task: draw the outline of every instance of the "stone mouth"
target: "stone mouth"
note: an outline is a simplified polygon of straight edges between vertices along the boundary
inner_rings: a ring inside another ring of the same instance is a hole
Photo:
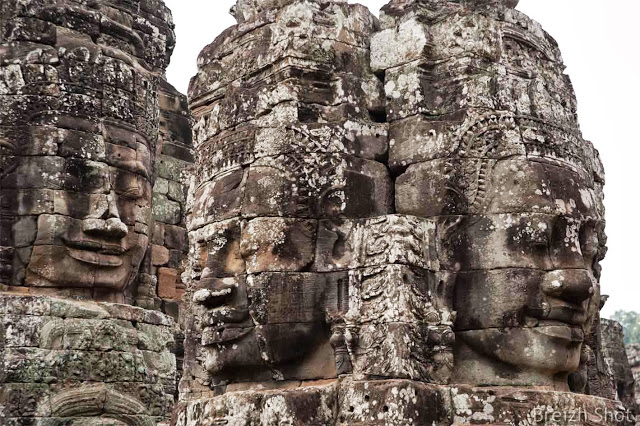
[[[557,321],[546,321],[540,323],[538,326],[531,329],[532,330],[539,334],[551,337],[576,343],[582,343],[585,339],[585,334],[583,328],[578,326],[568,324]]]
[[[253,331],[253,327],[248,328],[244,327],[238,327],[221,326],[217,327],[205,327],[203,331],[201,341],[204,346],[212,345],[229,344],[237,341],[248,335]]]
[[[105,267],[110,267],[114,268],[122,266],[124,263],[120,255],[116,255],[102,254],[95,251],[72,249],[74,248],[67,248],[69,256],[78,261],[89,264]]]
[[[103,255],[120,256],[125,254],[129,249],[120,243],[114,243],[92,240],[74,240],[67,238],[63,238],[64,244],[70,249],[77,251],[84,251],[96,253]]]

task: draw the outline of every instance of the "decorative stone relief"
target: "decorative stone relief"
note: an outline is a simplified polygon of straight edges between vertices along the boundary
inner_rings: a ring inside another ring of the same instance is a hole
[[[170,417],[175,389],[175,358],[171,351],[174,341],[174,322],[162,313],[130,306],[104,303],[70,301],[39,296],[1,295],[0,300],[0,358],[2,369],[0,388],[0,400],[3,408],[0,414],[0,423],[8,425],[29,424],[61,424],[84,425],[88,424],[155,425]]]
[[[588,360],[589,349],[583,344],[600,307],[598,263],[606,252],[601,189],[603,181],[602,168],[592,145],[581,138],[576,118],[575,97],[555,42],[534,22],[508,5],[497,2],[392,2],[382,9],[382,30],[372,37],[371,67],[377,72],[384,72],[390,142],[389,165],[399,176],[396,181],[396,213],[428,218],[444,225],[438,241],[441,268],[454,274],[451,309],[456,312],[454,382],[488,385],[535,385],[567,390],[567,376]]]
[[[629,413],[615,398],[600,346],[600,263],[605,253],[603,192],[604,174],[596,149],[582,138],[577,121],[575,96],[555,41],[533,21],[514,9],[518,1],[431,1],[394,0],[384,7],[379,21],[361,7],[336,0],[289,0],[285,1],[238,1],[232,12],[238,21],[202,51],[189,93],[195,124],[196,171],[189,192],[189,267],[185,275],[189,308],[181,402],[172,419],[178,425],[230,423],[351,424],[571,424],[570,418],[540,420],[539,414],[579,412],[594,424],[630,424]],[[599,410],[621,413],[616,419],[597,417]]]
[[[172,320],[155,311],[145,311],[142,307],[167,312],[178,320],[179,276],[187,249],[184,213],[186,190],[179,174],[192,159],[190,118],[185,97],[176,92],[163,78],[175,42],[171,14],[161,1],[150,0],[89,2],[72,0],[1,0],[0,5],[0,277],[2,371],[0,378],[1,424],[154,424],[168,420],[176,393],[176,354],[180,360],[180,333]]]
[[[175,40],[171,15],[161,1],[0,0],[0,296],[0,419],[6,424],[168,424],[183,426],[231,424],[348,425],[557,424],[632,425],[632,374],[622,364],[619,329],[598,317],[606,297],[600,295],[600,263],[606,252],[603,198],[604,173],[597,151],[580,134],[575,96],[556,42],[535,22],[516,10],[517,0],[391,0],[377,20],[365,7],[342,0],[238,0],[231,11],[237,21],[201,52],[187,100],[165,81],[164,73]],[[179,405],[171,410],[180,374]]]

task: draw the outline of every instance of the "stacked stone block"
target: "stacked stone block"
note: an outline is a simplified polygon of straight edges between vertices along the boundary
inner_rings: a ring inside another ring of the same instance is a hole
[[[624,332],[621,324],[613,320],[601,319],[602,346],[605,360],[611,370],[613,378],[615,382],[616,396],[627,407],[635,412],[637,408],[636,404],[635,381],[633,373],[624,343]]]
[[[627,354],[634,378],[635,382],[635,389],[637,406],[640,407],[640,344],[632,344],[627,346]]]
[[[190,125],[185,98],[164,81],[164,73],[175,42],[171,14],[160,0],[74,1],[3,0],[0,4],[0,264],[2,332],[2,374],[0,378],[2,424],[154,424],[169,419],[176,390],[175,323],[163,314],[131,305],[164,310],[177,318],[176,282],[165,285],[174,292],[158,294],[150,242],[169,252],[169,260],[159,265],[171,270],[177,276],[186,246],[182,206],[185,198],[178,176],[166,171],[182,167],[178,159],[190,161]],[[151,205],[167,193],[180,206],[168,221],[162,208]]]
[[[186,226],[186,201],[190,168],[195,160],[192,146],[191,121],[186,96],[182,95],[163,78],[160,82],[159,99],[160,115],[159,142],[160,152],[156,159],[156,177],[153,189],[152,206],[153,228],[150,247],[143,268],[145,272],[141,277],[136,298],[136,304],[145,308],[161,310],[178,320],[181,299],[185,289],[181,276],[184,270],[188,246]]]
[[[0,296],[0,406],[0,422],[4,425],[85,424],[118,424],[153,425],[166,420],[170,417],[175,386],[175,358],[172,353],[174,324],[170,318],[160,313],[130,306],[105,303],[77,302],[38,296],[9,296],[4,294]]]
[[[606,374],[598,346],[599,263],[606,251],[602,199],[603,172],[596,150],[580,136],[573,92],[555,42],[534,22],[514,9],[517,1],[484,1],[394,0],[384,7],[379,22],[356,6],[325,0],[239,0],[232,10],[238,22],[203,51],[190,90],[190,105],[195,118],[196,171],[189,193],[190,282],[185,371],[174,421],[179,425],[227,422],[310,424],[571,424],[576,418],[540,419],[538,411],[572,413],[595,424],[630,424],[626,409],[619,402],[567,392],[590,392]],[[598,417],[598,411],[623,414],[615,418]]]
[[[392,213],[392,182],[384,162],[387,154],[387,128],[385,122],[381,81],[368,69],[369,39],[378,24],[366,8],[340,1],[297,1],[264,3],[239,2],[234,10],[239,23],[225,32],[200,54],[198,75],[191,82],[190,103],[195,120],[196,174],[191,191],[190,232],[193,283],[191,294],[195,321],[187,340],[189,362],[184,369],[204,384],[278,379],[282,380],[332,378],[356,369],[360,375],[379,374],[364,363],[352,365],[347,338],[365,324],[349,312],[349,289],[366,276],[379,276],[380,285],[393,286],[392,282],[402,275],[392,261],[342,263],[326,257],[336,246],[345,243],[336,228],[362,228],[367,221]],[[289,336],[299,336],[309,348],[285,348]],[[245,356],[254,369],[230,368]],[[245,346],[226,343],[241,340]],[[225,315],[224,305],[230,306],[230,313]]]

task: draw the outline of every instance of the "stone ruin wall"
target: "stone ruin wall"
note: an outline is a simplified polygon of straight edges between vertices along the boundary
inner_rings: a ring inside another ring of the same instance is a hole
[[[633,367],[634,360],[628,356],[627,349],[624,344],[624,332],[621,324],[613,320],[601,319],[602,348],[605,361],[615,381],[614,387],[616,391],[616,397],[632,410],[638,410],[637,401],[636,388],[637,384],[634,376]]]
[[[639,408],[640,406],[640,344],[632,344],[627,347],[627,354],[632,372],[635,379],[635,385],[636,401]]]
[[[176,385],[176,370],[175,357],[168,349],[174,346],[174,324],[169,316],[131,306],[106,303],[80,302],[42,296],[3,296],[0,300],[0,326],[2,370],[0,374],[0,425],[87,425],[99,418],[106,424],[129,425],[154,425],[162,423],[170,417],[174,401]]]

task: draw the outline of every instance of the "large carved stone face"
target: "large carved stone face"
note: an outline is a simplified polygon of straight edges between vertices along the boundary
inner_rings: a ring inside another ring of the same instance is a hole
[[[0,174],[1,204],[3,283],[22,291],[124,302],[123,290],[135,277],[148,244],[151,212],[151,180],[158,136],[158,78],[164,71],[174,41],[170,15],[163,5],[145,6],[146,2],[112,1],[78,5],[76,1],[62,0],[56,3],[29,1],[19,7],[6,9],[10,30],[0,49],[7,58],[7,64],[0,69],[0,85],[7,104],[0,112],[1,167]],[[73,22],[62,19],[71,10],[78,15]]]
[[[26,281],[33,287],[97,288],[120,293],[132,279],[138,270],[148,244],[148,229],[151,213],[151,151],[144,138],[133,131],[107,126],[104,135],[98,135],[69,130],[57,130],[65,135],[61,138],[61,147],[74,153],[75,157],[64,159],[59,183],[61,190],[57,191],[55,203],[59,205],[58,214],[43,214],[38,217],[36,241],[28,266]],[[84,158],[78,158],[84,153],[97,153],[93,157],[89,154]]]
[[[604,244],[603,225],[597,207],[600,201],[589,183],[579,174],[565,167],[527,160],[502,160],[493,168],[486,214],[455,217],[445,245],[449,248],[454,269],[458,270],[453,299],[454,309],[458,314],[455,328],[458,341],[456,356],[458,377],[472,383],[538,385],[566,387],[566,376],[577,369],[581,361],[582,348],[600,304],[599,265]]]
[[[201,290],[195,294],[195,298],[205,309],[205,313],[200,317],[203,322],[202,335],[204,366],[218,381],[231,379],[236,381],[281,378],[295,376],[297,370],[304,372],[304,355],[316,350],[321,341],[329,338],[324,322],[322,306],[322,287],[318,288],[315,277],[311,275],[291,277],[275,274],[256,278],[213,279],[208,282],[211,290]],[[332,366],[332,357],[328,356],[325,365]]]
[[[214,383],[314,377],[330,377],[335,375],[333,354],[328,344],[330,336],[326,317],[329,304],[337,299],[332,290],[337,289],[337,276],[283,271],[292,271],[302,262],[314,236],[313,232],[282,219],[257,219],[250,222],[231,220],[207,227],[195,235],[201,251],[201,275],[197,290],[193,294],[192,308],[199,340],[201,365],[211,374]],[[243,272],[262,268],[268,263],[267,268],[277,272],[244,275]],[[274,239],[288,243],[287,252],[273,253],[279,251]],[[204,242],[198,240],[203,234],[209,235]],[[305,356],[314,353],[312,361]]]

